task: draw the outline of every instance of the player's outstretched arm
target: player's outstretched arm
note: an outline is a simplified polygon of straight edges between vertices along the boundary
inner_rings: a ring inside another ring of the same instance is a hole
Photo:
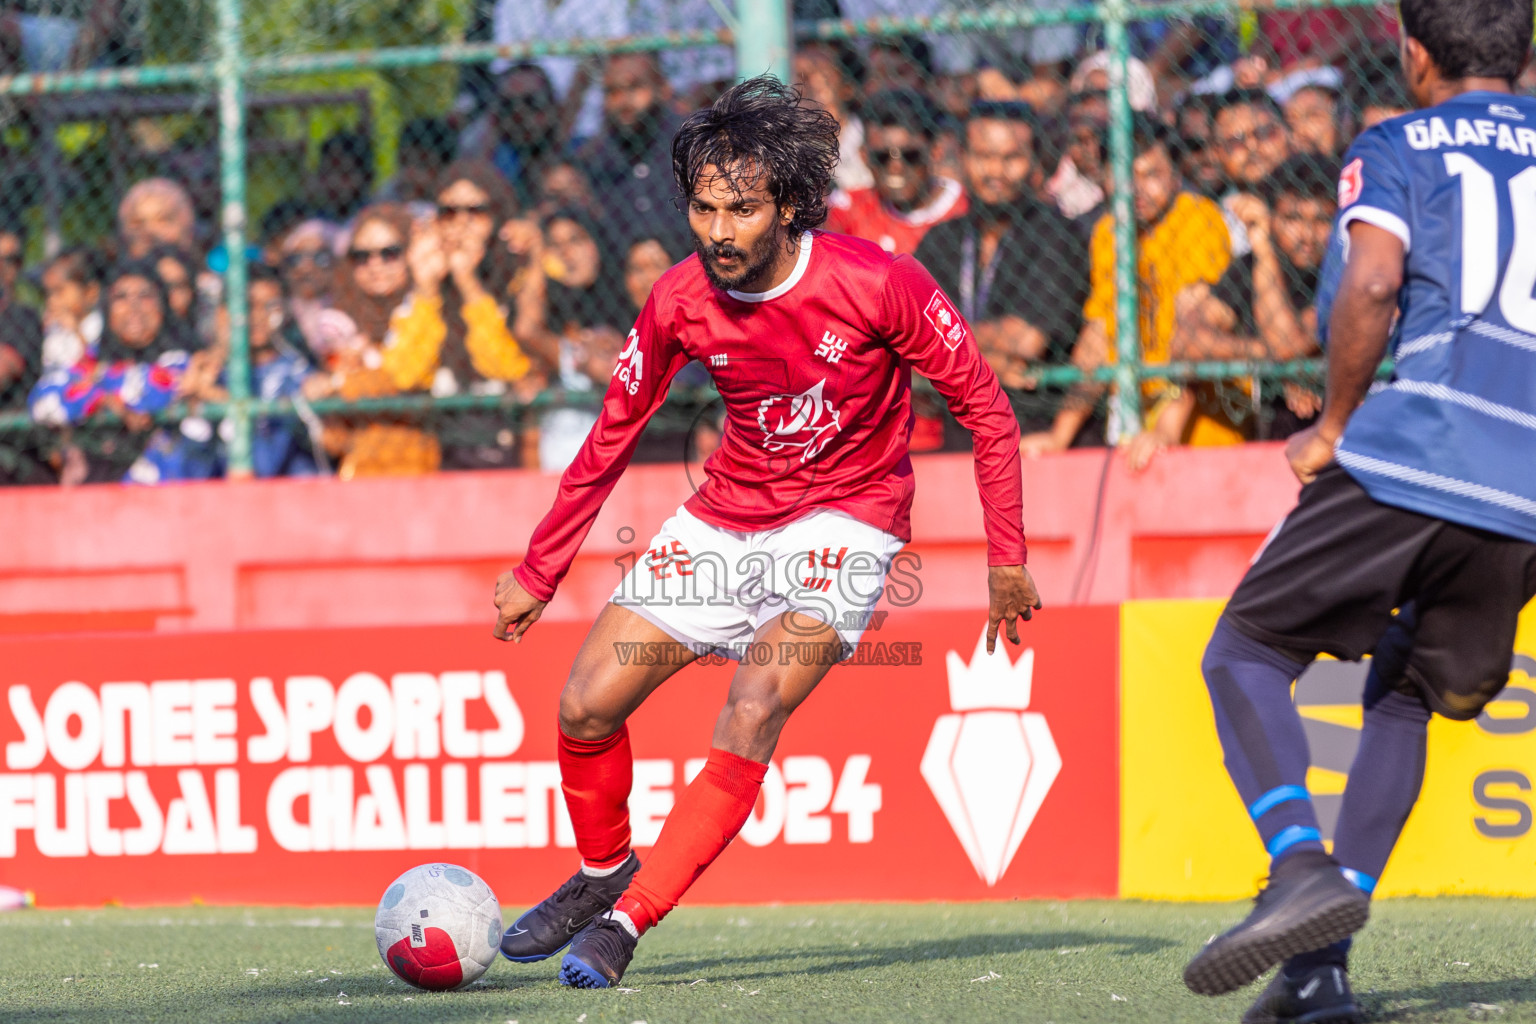
[[[1022,566],[1028,560],[1022,518],[1022,489],[1018,423],[1010,402],[983,358],[968,324],[924,268],[909,256],[899,256],[893,261],[873,324],[876,334],[935,386],[959,422],[972,433],[976,476],[988,542],[988,566]]]
[[[1332,309],[1329,326],[1327,385],[1324,410],[1317,424],[1289,439],[1286,451],[1293,471],[1302,483],[1308,483],[1333,460],[1333,449],[1352,414],[1366,395],[1386,350],[1403,277],[1404,244],[1395,234],[1362,220],[1349,224],[1349,255]]]
[[[988,579],[989,597],[989,617],[987,631],[987,650],[989,654],[994,651],[1000,626],[1004,629],[1009,640],[1015,645],[1021,644],[1016,621],[1021,618],[1026,621],[1032,618],[1033,611],[1041,608],[1042,604],[1032,577],[1024,565],[990,566]]]
[[[498,577],[495,597],[498,619],[492,634],[499,640],[510,640],[519,644],[523,635],[541,616],[547,602],[536,598],[525,590],[518,581],[513,572],[505,572]]]
[[[649,419],[665,400],[670,381],[688,359],[680,344],[658,325],[656,313],[658,282],[619,355],[598,418],[573,462],[564,470],[553,506],[530,538],[524,563],[498,580],[496,603],[499,613],[495,636],[506,640],[509,627],[515,641],[535,622],[569,569],[595,518],[630,460]]]

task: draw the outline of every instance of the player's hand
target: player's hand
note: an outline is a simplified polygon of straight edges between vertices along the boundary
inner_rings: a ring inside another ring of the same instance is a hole
[[[1323,435],[1319,426],[1314,425],[1290,437],[1286,445],[1286,455],[1294,474],[1302,484],[1309,484],[1315,479],[1318,473],[1334,461],[1334,444],[1337,438],[1329,438]]]
[[[448,270],[461,292],[482,291],[477,276],[478,270],[486,252],[486,239],[473,235],[466,238],[448,254],[447,260]]]
[[[1043,455],[1063,451],[1064,447],[1059,442],[1053,433],[1047,431],[1027,434],[1022,437],[1020,443],[1020,453],[1022,457],[1029,459],[1037,458]]]
[[[1228,205],[1232,213],[1245,227],[1251,233],[1268,234],[1270,226],[1270,210],[1264,200],[1258,196],[1250,193],[1239,193],[1229,198]]]
[[[542,255],[543,241],[542,231],[536,221],[529,219],[510,219],[503,224],[499,231],[499,238],[506,246],[510,254],[516,257],[537,257]],[[531,261],[537,263],[537,258]]]
[[[498,610],[498,619],[492,634],[499,640],[510,640],[519,644],[523,635],[541,616],[547,602],[538,600],[522,588],[511,571],[498,576],[495,599],[495,604]]]
[[[1172,445],[1158,434],[1155,430],[1144,430],[1136,435],[1123,445],[1128,469],[1135,474],[1145,470],[1159,453]]]
[[[1294,381],[1286,381],[1283,390],[1287,408],[1300,419],[1307,420],[1317,416],[1323,408],[1322,397],[1317,392]]]
[[[1041,608],[1042,604],[1033,580],[1025,565],[1011,566],[993,566],[989,568],[989,618],[987,632],[987,650],[989,654],[995,650],[1000,624],[1006,624],[1006,636],[1015,645],[1021,644],[1016,619],[1021,618],[1027,621],[1032,618],[1033,611]]]
[[[423,220],[415,225],[407,253],[407,264],[417,291],[426,295],[436,295],[449,271],[449,261],[435,222]]]
[[[0,342],[0,382],[7,384],[23,375],[26,369],[25,360],[17,350],[10,345]]]

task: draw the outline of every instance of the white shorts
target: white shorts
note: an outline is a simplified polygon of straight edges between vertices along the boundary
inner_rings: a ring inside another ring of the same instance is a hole
[[[836,628],[844,643],[845,657],[853,652],[883,591],[892,560],[905,543],[890,534],[839,511],[819,509],[782,527],[756,532],[733,531],[707,524],[681,506],[657,533],[613,595],[612,601],[641,615],[675,639],[702,654],[722,655],[738,660],[760,627],[791,609]],[[792,616],[785,624],[792,632],[801,616]]]

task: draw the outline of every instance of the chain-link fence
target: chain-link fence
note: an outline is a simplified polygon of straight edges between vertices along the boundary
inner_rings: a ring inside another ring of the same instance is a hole
[[[1339,157],[1357,130],[1407,108],[1396,70],[1396,13],[1361,2],[988,3],[971,0],[428,0],[274,0],[0,0],[0,478],[18,484],[332,472],[345,476],[504,466],[562,467],[580,446],[627,330],[656,277],[690,251],[691,237],[673,201],[669,145],[678,122],[742,75],[776,70],[840,122],[842,152],[828,226],[919,257],[954,299],[1016,405],[1028,452],[1128,440],[1143,462],[1157,446],[1282,437],[1316,415],[1320,389],[1314,293],[1333,218]],[[639,451],[642,459],[699,459],[720,442],[721,414],[704,366],[687,368]],[[970,442],[931,390],[918,387],[915,450],[963,448]]]

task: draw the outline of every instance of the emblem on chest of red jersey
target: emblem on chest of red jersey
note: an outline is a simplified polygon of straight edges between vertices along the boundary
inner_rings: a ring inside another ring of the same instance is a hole
[[[823,397],[825,378],[800,394],[777,394],[760,401],[758,409],[758,424],[763,433],[763,446],[770,452],[799,452],[799,461],[803,462],[818,455],[840,430],[840,416],[834,405]]]
[[[966,332],[964,322],[948,299],[941,290],[936,288],[923,313],[949,349],[953,350],[966,338]]]

